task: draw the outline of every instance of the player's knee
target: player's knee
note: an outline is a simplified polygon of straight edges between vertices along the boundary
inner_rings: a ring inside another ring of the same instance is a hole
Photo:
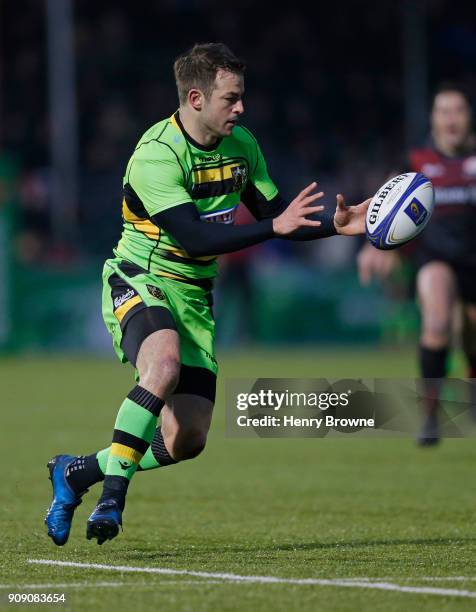
[[[440,337],[449,335],[451,330],[451,316],[429,316],[423,318],[423,331],[427,334]]]
[[[161,360],[160,367],[161,376],[171,393],[175,389],[178,383],[180,374],[180,361],[176,358],[171,356],[165,358]]]
[[[171,355],[162,357],[157,361],[148,364],[144,372],[139,372],[141,384],[152,392],[160,397],[167,397],[172,394],[178,383],[180,374],[180,362],[176,357]]]
[[[430,316],[423,318],[422,331],[422,338],[424,344],[432,346],[434,348],[438,348],[449,344],[451,336],[451,318],[443,316]]]

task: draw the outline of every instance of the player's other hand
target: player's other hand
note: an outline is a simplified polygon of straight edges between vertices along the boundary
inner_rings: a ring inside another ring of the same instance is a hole
[[[376,249],[371,244],[366,244],[360,251],[357,256],[357,262],[359,278],[362,285],[367,285],[375,278],[382,280],[388,277],[399,264],[400,260],[398,254],[394,251],[385,251]]]
[[[358,205],[347,207],[344,198],[340,193],[336,197],[337,202],[336,211],[334,217],[334,224],[338,234],[350,236],[353,235],[357,235],[365,233],[365,223],[367,210],[371,200],[371,197]]]
[[[324,206],[312,206],[312,204],[324,196],[324,192],[320,192],[314,193],[318,183],[313,182],[301,191],[298,195],[279,216],[273,219],[273,230],[276,235],[281,236],[287,235],[302,227],[317,227],[321,225],[320,221],[311,220],[305,217],[310,214],[320,212],[324,209]]]

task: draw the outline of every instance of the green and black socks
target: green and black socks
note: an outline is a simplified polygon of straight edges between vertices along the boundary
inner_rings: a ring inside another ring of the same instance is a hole
[[[164,404],[163,400],[142,387],[137,385],[129,394],[121,406],[116,419],[112,442],[106,467],[103,492],[99,502],[111,499],[116,500],[119,506],[123,509],[128,485],[151,442],[155,431],[157,419]]]
[[[115,498],[122,508],[129,482],[136,470],[148,470],[176,463],[166,449],[160,427],[156,429],[156,421],[165,401],[137,385],[122,404],[117,417],[111,446],[92,455],[78,457],[68,467],[66,475],[69,484],[77,492],[83,492],[95,483],[104,479],[104,490],[101,500]]]

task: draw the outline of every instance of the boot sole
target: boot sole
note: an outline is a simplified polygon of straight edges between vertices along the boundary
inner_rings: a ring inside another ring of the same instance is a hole
[[[99,545],[102,545],[106,540],[111,540],[117,536],[119,532],[119,525],[113,521],[105,519],[97,522],[88,523],[86,536],[88,540],[95,538],[97,539]]]

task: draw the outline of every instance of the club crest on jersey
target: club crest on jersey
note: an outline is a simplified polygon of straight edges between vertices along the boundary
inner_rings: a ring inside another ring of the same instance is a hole
[[[154,297],[160,300],[164,300],[165,296],[162,290],[159,288],[155,286],[147,284],[146,286],[149,293]]]
[[[409,205],[405,209],[404,211],[417,226],[421,224],[425,219],[427,215],[427,211],[417,198],[413,198]]]
[[[241,191],[246,183],[247,179],[247,170],[245,166],[236,166],[231,169],[231,171],[234,183],[233,190],[237,192]]]

